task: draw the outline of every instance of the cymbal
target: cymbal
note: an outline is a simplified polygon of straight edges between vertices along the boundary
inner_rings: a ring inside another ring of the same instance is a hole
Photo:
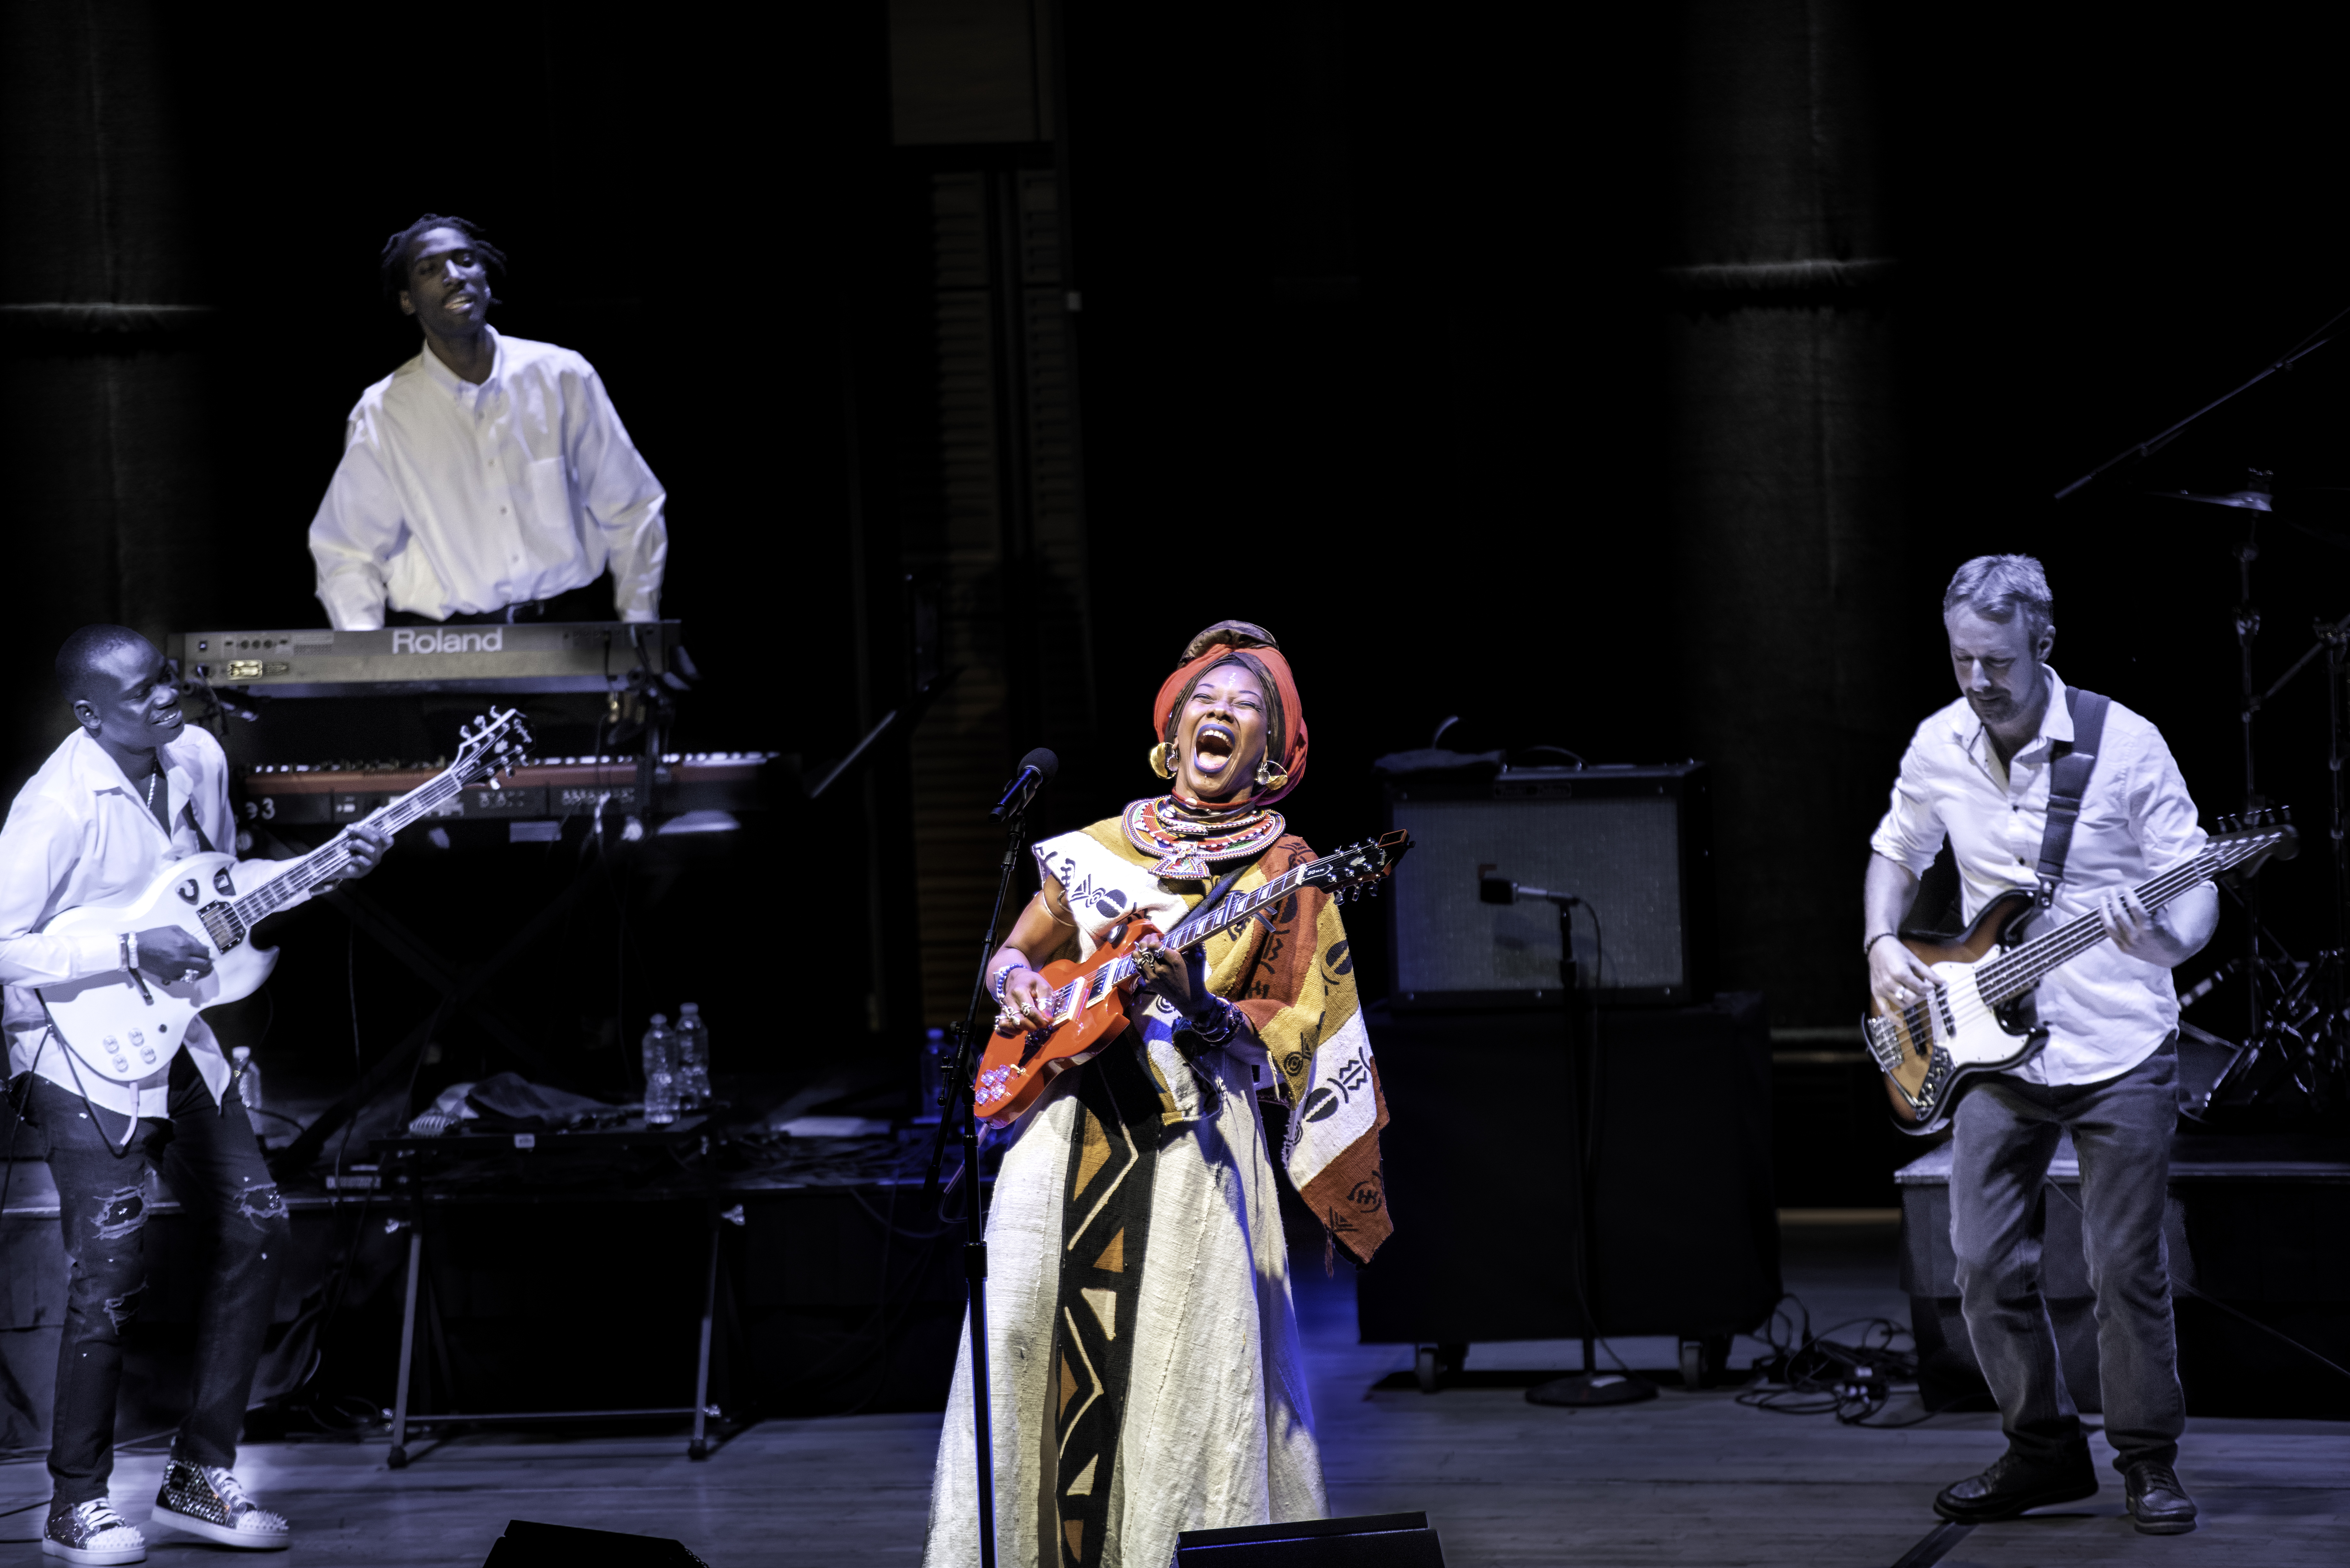
[[[2152,495],[2186,500],[2210,504],[2270,513],[2274,511],[2272,493],[2264,490],[2245,489],[2221,495],[2208,494],[2178,491],[2148,492]]]

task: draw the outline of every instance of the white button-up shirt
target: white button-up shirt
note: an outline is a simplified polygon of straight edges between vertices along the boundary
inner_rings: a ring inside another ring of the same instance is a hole
[[[1963,917],[1969,921],[2002,891],[2034,888],[2045,825],[2054,742],[2072,742],[2074,731],[2064,683],[2049,670],[2050,698],[2037,735],[2002,770],[1985,728],[1962,698],[1921,723],[1901,763],[1888,809],[1871,839],[1872,850],[1919,875],[1930,865],[1948,834],[1963,886]],[[2093,911],[2099,896],[2111,888],[2137,886],[2199,852],[2207,839],[2184,781],[2157,727],[2116,701],[2107,715],[2054,905],[2030,927],[2036,935]],[[2178,1025],[2179,1012],[2169,970],[2124,954],[2108,940],[2051,973],[2036,987],[2037,1013],[2050,1033],[2043,1052],[2013,1071],[2013,1076],[2046,1085],[2094,1082],[2124,1073],[2151,1054]],[[2208,883],[2180,899],[2216,899]]]
[[[345,453],[309,531],[319,598],[338,630],[381,628],[386,606],[440,620],[457,612],[484,613],[583,587],[610,567],[621,620],[656,620],[666,556],[665,493],[631,441],[595,370],[574,351],[488,330],[495,347],[494,369],[478,387],[457,376],[428,348],[363,393],[348,417]]]
[[[0,973],[12,1077],[29,1069],[120,1116],[164,1116],[169,1060],[140,1085],[123,1085],[74,1070],[61,1044],[47,1040],[47,1024],[35,988],[120,971],[120,944],[116,934],[44,937],[39,929],[62,911],[130,897],[143,890],[164,867],[207,846],[234,852],[235,831],[228,800],[226,758],[213,735],[192,724],[159,751],[172,830],[167,836],[147,802],[144,783],[133,786],[104,749],[77,728],[18,794],[0,831]],[[231,1070],[200,1016],[180,1044],[192,1056],[216,1101],[224,1094]]]

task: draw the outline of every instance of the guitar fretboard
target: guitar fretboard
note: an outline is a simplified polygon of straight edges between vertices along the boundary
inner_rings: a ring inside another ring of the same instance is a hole
[[[295,863],[290,868],[229,904],[226,912],[241,929],[250,929],[257,921],[304,898],[322,884],[336,880],[346,874],[353,860],[348,839],[340,836]],[[394,834],[452,802],[467,784],[496,770],[499,760],[490,743],[470,745],[459,760],[432,779],[371,815],[366,823]],[[504,722],[475,739],[485,743],[501,739],[508,728]]]
[[[1978,990],[1986,1002],[1996,1007],[2030,989],[2047,974],[2107,939],[2101,919],[2092,912],[1980,966],[1976,971]],[[2273,848],[2282,835],[2264,835],[2246,839],[2210,845],[2194,858],[2137,887],[2135,893],[2151,913],[2189,890]]]
[[[1242,923],[1315,878],[1318,870],[1327,881],[1331,864],[1362,854],[1359,848],[1349,848],[1293,868],[1247,893],[1230,896],[1207,914],[1188,916],[1161,940],[1163,948],[1179,952],[1196,947],[1221,932]],[[1090,1007],[1114,987],[1138,978],[1140,972],[1133,954],[1128,954],[1094,971],[1091,976],[1074,979],[1051,994],[1049,1014],[1056,1019],[1066,1016],[1073,1002]],[[1384,852],[1366,870],[1388,864]],[[1076,993],[1081,986],[1085,992],[1081,999]]]

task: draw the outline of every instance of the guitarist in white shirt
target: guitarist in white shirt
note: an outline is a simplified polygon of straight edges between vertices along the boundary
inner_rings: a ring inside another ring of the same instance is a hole
[[[2085,1435],[2059,1371],[2056,1346],[2038,1282],[2047,1174],[2061,1132],[2070,1131],[2080,1163],[2084,1227],[2096,1304],[2103,1415],[2137,1529],[2159,1535],[2192,1531],[2197,1509],[2172,1469],[2184,1424],[2162,1224],[2175,1116],[2177,1002],[2169,971],[2207,943],[2218,920],[2216,890],[2199,885],[2150,914],[2132,888],[2202,849],[2197,809],[2158,729],[2116,702],[2106,710],[2068,849],[2052,851],[2063,867],[2054,906],[2035,929],[2095,911],[2111,940],[2045,976],[2035,995],[2046,1047],[2013,1069],[1979,1079],[1953,1113],[1952,1240],[1968,1334],[2002,1412],[2009,1450],[1988,1469],[1943,1490],[1934,1506],[1946,1518],[1970,1524],[2094,1495],[2098,1485]],[[1960,873],[1968,920],[2002,891],[2036,886],[2054,768],[2074,742],[2074,699],[2045,662],[2053,645],[2052,597],[2040,563],[2025,556],[1979,556],[1960,568],[1944,596],[1944,621],[1960,699],[1921,723],[1902,762],[1889,808],[1873,836],[1865,885],[1865,942],[1873,994],[1887,1009],[1904,1008],[1929,994],[1936,977],[1894,936],[1947,832]]]
[[[16,796],[0,835],[0,982],[5,984],[12,1112],[46,1133],[70,1267],[48,1458],[54,1490],[43,1554],[74,1563],[113,1564],[142,1561],[144,1540],[108,1502],[123,1324],[134,1315],[147,1280],[142,1253],[146,1177],[156,1169],[187,1210],[208,1219],[217,1240],[200,1316],[193,1407],[175,1439],[155,1520],[233,1547],[280,1549],[291,1539],[286,1521],[251,1504],[230,1469],[289,1233],[283,1202],[265,1168],[229,1067],[201,1018],[147,1079],[124,1085],[79,1070],[48,1029],[37,988],[135,967],[162,985],[209,972],[212,955],[172,925],[94,937],[41,934],[61,910],[107,903],[144,888],[168,863],[206,849],[234,849],[224,752],[208,732],[185,727],[171,672],[153,645],[128,628],[92,625],[72,634],[57,655],[57,677],[79,724]],[[373,869],[390,840],[371,828],[352,829],[353,877]]]

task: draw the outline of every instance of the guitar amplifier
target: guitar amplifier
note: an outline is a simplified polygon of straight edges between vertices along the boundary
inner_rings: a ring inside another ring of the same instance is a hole
[[[1559,926],[1555,906],[1544,900],[1496,906],[1480,901],[1480,879],[1488,875],[1577,896],[1586,907],[1573,911],[1578,983],[1609,1004],[1692,1004],[1708,997],[1711,902],[1707,770],[1701,763],[1657,766],[1505,769],[1492,778],[1431,774],[1398,775],[1388,783],[1388,826],[1410,832],[1416,847],[1396,874],[1389,898],[1393,985],[1390,1003],[1397,1009],[1556,1006],[1562,1003]]]

